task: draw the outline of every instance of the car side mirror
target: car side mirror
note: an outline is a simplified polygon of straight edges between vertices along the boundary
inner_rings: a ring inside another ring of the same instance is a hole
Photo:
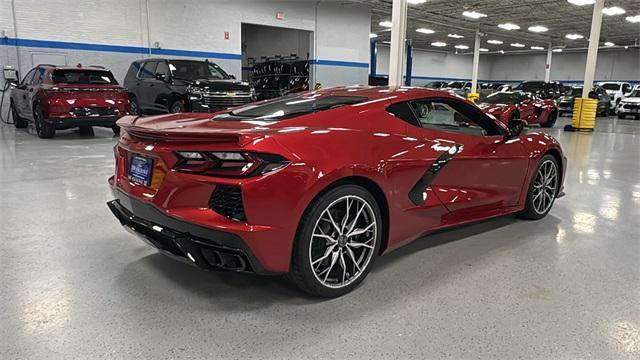
[[[230,78],[235,80],[236,79],[235,75],[231,74],[230,75],[229,74]]]
[[[154,76],[154,77],[156,80],[165,81],[167,80],[166,75],[167,74],[161,73],[156,73]]]
[[[504,136],[507,138],[513,138],[518,136],[523,132],[525,127],[526,127],[527,123],[525,120],[514,118],[515,119],[510,119],[507,125],[508,133]]]

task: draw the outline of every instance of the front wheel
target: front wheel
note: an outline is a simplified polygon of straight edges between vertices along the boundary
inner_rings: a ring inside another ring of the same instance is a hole
[[[617,116],[618,119],[625,119],[625,117],[626,117],[624,113],[618,113]]]
[[[515,213],[518,217],[535,220],[543,218],[550,210],[554,202],[558,192],[560,184],[559,168],[558,163],[554,156],[547,154],[541,158],[537,166],[528,190],[525,207],[522,211]]]
[[[379,206],[371,194],[360,186],[345,184],[332,189],[313,201],[303,216],[296,236],[291,270],[287,277],[299,288],[313,295],[321,297],[338,297],[351,291],[361,283],[370,270],[379,251],[382,237],[382,224]]]
[[[184,106],[181,101],[177,100],[170,104],[169,109],[169,113],[183,113],[185,110]]]

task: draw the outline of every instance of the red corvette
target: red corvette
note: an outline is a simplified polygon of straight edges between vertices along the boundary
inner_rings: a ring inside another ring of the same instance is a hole
[[[542,133],[520,134],[524,123],[516,118],[507,127],[467,101],[443,91],[416,88],[348,87],[309,92],[253,104],[213,114],[176,114],[142,118],[129,116],[118,121],[123,131],[115,149],[116,173],[109,181],[116,199],[107,203],[120,223],[166,254],[208,270],[218,269],[266,274],[286,274],[301,289],[322,297],[340,296],[356,287],[370,270],[376,257],[414,240],[431,231],[511,213],[527,219],[539,219],[545,216],[561,193],[566,160],[556,139]]]
[[[554,100],[548,99],[541,99],[529,93],[519,92],[497,92],[487,96],[486,98],[482,99],[479,105],[484,111],[496,117],[505,125],[512,119],[519,118],[526,121],[529,124],[539,124],[543,127],[553,127],[558,117],[558,110]]]

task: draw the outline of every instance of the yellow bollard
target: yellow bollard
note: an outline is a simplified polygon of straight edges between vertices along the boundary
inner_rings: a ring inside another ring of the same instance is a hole
[[[471,101],[472,102],[477,102],[479,100],[480,96],[480,94],[478,93],[469,93],[467,96],[467,100]]]
[[[571,129],[567,129],[565,130],[593,131],[595,124],[596,117],[597,113],[597,100],[588,98],[576,98],[574,103],[573,110],[573,115]]]

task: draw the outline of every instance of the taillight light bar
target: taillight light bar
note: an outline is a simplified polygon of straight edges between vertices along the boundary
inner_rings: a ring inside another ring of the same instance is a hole
[[[176,151],[175,154],[179,159],[173,167],[173,171],[178,171],[203,175],[225,177],[249,177],[264,174],[287,166],[290,162],[286,159],[278,155],[271,154],[244,152],[188,151]]]

